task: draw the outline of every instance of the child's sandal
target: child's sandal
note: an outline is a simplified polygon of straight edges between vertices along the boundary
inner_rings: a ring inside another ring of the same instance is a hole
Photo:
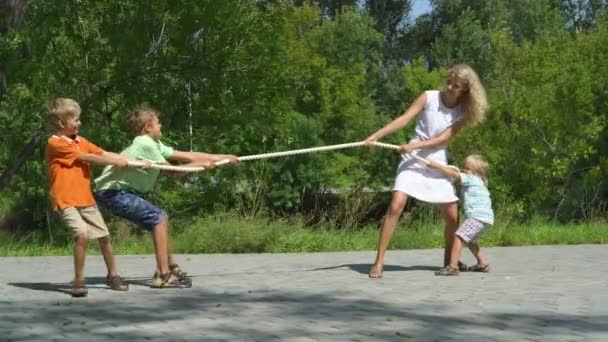
[[[178,264],[173,264],[168,266],[172,274],[177,277],[181,280],[188,278],[187,273],[182,270],[179,266]]]
[[[117,275],[115,276],[108,276],[106,279],[106,283],[110,288],[111,289],[115,291],[128,291],[129,287],[128,283],[124,282],[121,278],[121,277]]]
[[[192,282],[191,278],[187,276],[187,273],[181,270],[177,264],[173,264],[169,266],[170,272],[173,276],[177,277],[178,281],[182,284],[183,288],[188,288],[192,287]],[[153,276],[152,285],[153,288],[160,288],[162,283],[162,278],[159,272],[155,272]]]
[[[154,288],[184,288],[191,287],[191,283],[189,284],[183,284],[180,280],[176,278],[172,278],[172,274],[173,273],[169,272],[163,275],[159,275],[161,280],[159,284],[155,283],[151,286]]]
[[[479,272],[486,273],[490,272],[490,265],[488,264],[477,264],[475,265],[469,266],[467,271],[472,272]]]
[[[448,266],[445,267],[435,272],[435,275],[438,276],[455,276],[459,275],[460,271],[456,268],[452,267],[448,265]]]

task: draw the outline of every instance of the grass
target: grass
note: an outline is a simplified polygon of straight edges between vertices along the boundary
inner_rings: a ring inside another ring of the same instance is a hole
[[[342,230],[325,227],[309,228],[301,220],[272,220],[257,218],[245,218],[232,215],[223,215],[210,218],[201,218],[188,223],[174,223],[172,235],[173,253],[232,253],[354,251],[375,250],[378,237],[378,227],[368,226],[358,229]],[[558,244],[599,244],[608,243],[608,223],[601,220],[596,222],[561,225],[537,219],[524,224],[498,223],[481,240],[481,245],[485,247]],[[72,255],[73,242],[62,229],[50,242],[48,233],[40,231],[27,234],[16,234],[0,236],[0,256]],[[405,219],[394,233],[390,249],[405,249],[438,248],[443,246],[443,228],[440,222],[428,222],[432,220],[419,220],[415,222]],[[115,254],[149,254],[153,253],[150,235],[136,228],[128,228],[122,222],[113,233],[113,245]],[[99,250],[91,243],[89,254],[98,254]]]

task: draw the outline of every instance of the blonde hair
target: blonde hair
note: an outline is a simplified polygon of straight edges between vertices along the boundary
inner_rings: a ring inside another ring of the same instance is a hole
[[[145,130],[146,125],[150,123],[154,117],[159,117],[158,111],[150,107],[145,106],[138,108],[131,112],[129,117],[127,121],[128,125],[134,133],[139,135],[147,133]]]
[[[477,154],[473,154],[466,157],[464,161],[464,165],[472,171],[476,175],[482,178],[486,187],[488,184],[488,171],[489,167],[488,163],[481,155]]]
[[[466,83],[468,90],[463,96],[462,105],[465,123],[470,126],[474,126],[483,121],[487,106],[486,92],[476,72],[469,66],[465,64],[456,64],[448,70],[448,77],[453,76]]]
[[[57,127],[59,122],[60,121],[64,122],[68,119],[81,115],[81,109],[79,105],[75,100],[68,98],[55,98],[49,106],[48,119],[50,123]]]

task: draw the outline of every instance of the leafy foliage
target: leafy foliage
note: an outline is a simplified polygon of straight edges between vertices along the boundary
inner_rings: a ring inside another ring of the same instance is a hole
[[[0,35],[0,62],[9,66],[0,100],[0,120],[4,143],[0,149],[1,165],[9,165],[44,120],[46,102],[57,96],[73,97],[83,106],[83,135],[109,150],[118,151],[126,146],[131,138],[123,123],[130,110],[145,102],[161,110],[165,140],[179,149],[244,155],[361,140],[402,111],[422,91],[441,86],[447,67],[456,62],[470,63],[480,72],[492,106],[483,125],[463,131],[450,147],[454,163],[475,150],[486,155],[492,166],[491,185],[497,205],[510,207],[517,216],[525,217],[540,213],[562,219],[588,218],[606,207],[608,166],[608,79],[608,15],[603,1],[516,0],[461,1],[433,0],[430,13],[409,21],[410,1],[319,1],[187,0],[179,2],[151,1],[30,0],[21,26]],[[157,199],[177,215],[192,215],[235,208],[250,216],[262,212],[278,214],[295,213],[310,205],[304,202],[326,192],[341,192],[345,201],[356,192],[389,186],[397,159],[383,150],[333,152],[251,163],[176,180],[161,180]],[[13,178],[10,187],[0,195],[5,221],[14,216],[24,225],[45,226],[48,206],[43,144]],[[411,127],[387,139],[395,143],[407,140]]]

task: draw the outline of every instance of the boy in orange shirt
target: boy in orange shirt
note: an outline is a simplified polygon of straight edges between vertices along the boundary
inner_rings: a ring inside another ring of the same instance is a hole
[[[113,165],[117,167],[123,167],[127,165],[128,160],[117,154],[107,152],[77,134],[81,124],[80,119],[81,109],[77,102],[71,99],[63,98],[56,98],[49,108],[49,119],[54,127],[54,134],[48,139],[47,154],[47,161],[50,177],[50,191],[54,206],[58,211],[64,223],[73,230],[75,237],[74,260],[75,273],[72,291],[72,297],[85,297],[88,292],[85,285],[84,269],[87,241],[91,239],[97,239],[108,271],[106,283],[112,290],[121,291],[128,291],[128,285],[122,281],[116,270],[115,262],[109,237],[109,231],[97,207],[90,187],[91,177],[89,164],[104,165]]]

